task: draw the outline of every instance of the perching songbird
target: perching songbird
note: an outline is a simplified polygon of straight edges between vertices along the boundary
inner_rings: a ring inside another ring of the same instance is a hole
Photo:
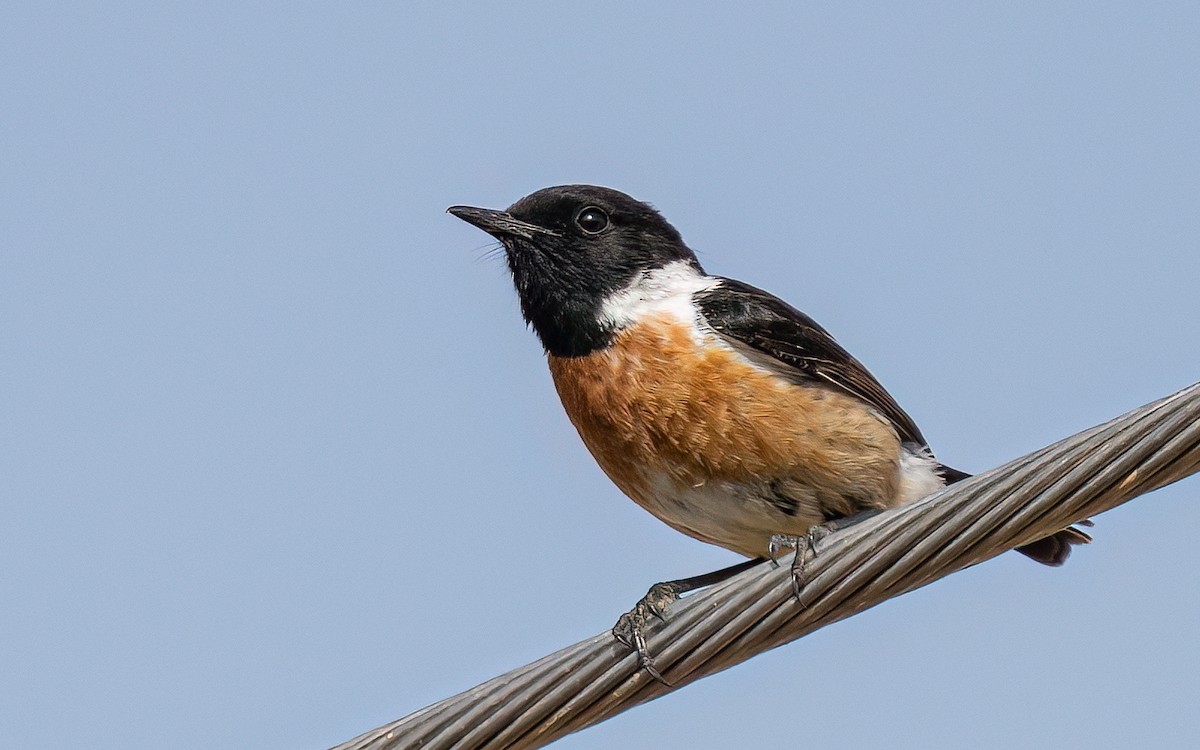
[[[524,315],[544,346],[554,383],[571,422],[604,472],[626,495],[673,528],[695,538],[730,549],[754,560],[717,573],[660,585],[613,632],[637,648],[644,664],[653,671],[641,633],[646,613],[658,614],[673,597],[758,562],[783,540],[805,538],[813,527],[921,498],[969,475],[937,462],[916,424],[870,373],[811,318],[775,296],[740,281],[707,274],[678,231],[651,206],[612,189],[584,184],[541,189],[502,211],[456,205],[448,210],[502,242]],[[1066,561],[1072,545],[1091,541],[1081,530],[1069,528],[1018,549],[1040,563],[1056,566]]]

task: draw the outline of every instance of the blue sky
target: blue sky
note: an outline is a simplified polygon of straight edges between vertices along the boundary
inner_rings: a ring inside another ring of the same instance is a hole
[[[45,744],[47,735],[92,748],[323,748],[609,627],[653,582],[706,572],[736,558],[673,532],[620,495],[596,468],[559,408],[535,338],[523,328],[508,277],[484,235],[442,212],[453,203],[503,207],[539,187],[569,182],[606,183],[657,205],[713,271],[766,287],[814,316],[870,367],[918,422],[943,461],[978,472],[1191,383],[1199,376],[1200,8],[1190,3],[639,4],[8,3],[0,13],[0,238],[0,736],[13,748]],[[561,748],[823,746],[1195,746],[1200,616],[1192,541],[1200,485],[1194,479],[1097,518],[1096,542],[1056,571],[1007,554],[561,742]]]

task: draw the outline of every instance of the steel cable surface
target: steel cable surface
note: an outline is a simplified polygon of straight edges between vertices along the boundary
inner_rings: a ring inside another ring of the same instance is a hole
[[[808,562],[801,603],[793,598],[789,567],[765,563],[675,603],[666,623],[649,629],[648,644],[670,686],[662,684],[637,667],[637,658],[606,631],[339,745],[332,750],[398,750],[402,748],[536,748],[833,623],[950,574],[1094,516],[1200,470],[1200,383],[1174,394],[910,504],[881,513],[827,536],[816,545],[817,555]]]

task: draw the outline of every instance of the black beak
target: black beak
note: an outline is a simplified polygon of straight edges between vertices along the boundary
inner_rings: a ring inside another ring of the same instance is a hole
[[[544,235],[559,236],[557,232],[519,220],[502,211],[466,206],[452,206],[446,210],[451,214],[477,227],[499,239],[510,237],[518,237],[531,240],[536,235]]]

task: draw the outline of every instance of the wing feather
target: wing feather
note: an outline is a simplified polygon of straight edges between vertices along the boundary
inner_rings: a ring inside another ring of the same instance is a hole
[[[800,384],[824,383],[860,399],[875,410],[895,428],[902,441],[928,447],[925,439],[912,419],[862,364],[842,348],[831,335],[808,316],[767,292],[735,280],[723,279],[718,286],[696,293],[695,300],[705,323],[734,346],[755,361]]]

